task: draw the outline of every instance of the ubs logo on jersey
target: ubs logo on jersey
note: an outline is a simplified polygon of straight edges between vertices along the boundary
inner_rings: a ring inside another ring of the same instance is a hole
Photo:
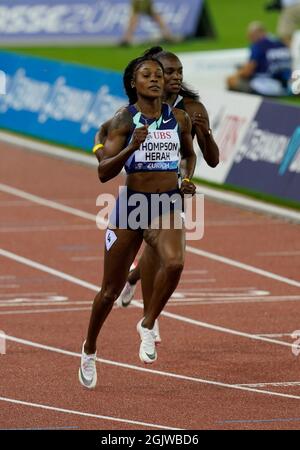
[[[164,131],[158,130],[154,132],[153,131],[153,135],[154,139],[161,140],[167,140],[171,139],[172,135],[170,131]]]

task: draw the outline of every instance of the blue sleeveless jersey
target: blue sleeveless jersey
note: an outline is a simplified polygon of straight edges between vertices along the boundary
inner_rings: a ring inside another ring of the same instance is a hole
[[[130,143],[135,128],[139,128],[148,124],[148,134],[146,139],[141,145],[129,158],[125,164],[125,169],[128,174],[137,172],[166,171],[171,171],[178,172],[180,156],[179,150],[180,150],[179,128],[171,107],[167,104],[163,103],[162,108],[162,113],[159,120],[145,118],[132,104],[127,107],[133,118],[134,127],[128,141]]]

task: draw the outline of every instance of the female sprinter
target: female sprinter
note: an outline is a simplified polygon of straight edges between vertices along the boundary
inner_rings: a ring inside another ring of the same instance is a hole
[[[211,167],[216,167],[219,161],[219,149],[213,137],[209,124],[209,119],[207,111],[205,107],[199,100],[199,96],[184,85],[183,80],[183,68],[181,62],[175,54],[165,51],[160,47],[153,47],[144,53],[152,56],[160,62],[164,68],[164,75],[165,83],[163,100],[172,106],[186,111],[191,119],[192,123],[192,137],[196,136],[200,149],[207,164]],[[142,286],[144,305],[144,311],[146,311],[150,298],[156,271],[158,264],[155,260],[156,256],[150,247],[146,246],[140,261],[136,268],[132,267],[123,291],[117,301],[117,304],[122,307],[127,307],[130,303],[133,297],[136,287],[136,283],[141,277],[142,266],[144,275],[142,281]],[[97,144],[105,140],[107,123],[101,127],[95,141]],[[158,344],[161,340],[158,326],[158,322],[155,322],[154,330],[156,336],[155,340]]]
[[[125,284],[129,269],[144,239],[158,258],[159,266],[155,278],[155,283],[145,317],[139,322],[137,327],[141,340],[139,356],[144,363],[153,363],[157,358],[153,328],[155,321],[178,284],[184,263],[185,243],[185,233],[184,226],[178,227],[174,225],[174,220],[181,216],[182,206],[179,200],[178,178],[179,164],[181,171],[182,181],[180,190],[181,194],[194,194],[195,186],[190,180],[194,172],[196,157],[193,148],[191,132],[192,126],[189,116],[183,110],[173,109],[162,101],[164,82],[164,70],[162,65],[149,54],[131,61],[124,72],[124,86],[129,99],[129,106],[119,111],[113,119],[109,128],[98,170],[101,182],[106,182],[118,175],[124,166],[127,173],[126,188],[117,200],[114,213],[111,218],[109,227],[106,233],[106,243],[104,253],[104,273],[101,290],[94,299],[86,341],[83,343],[79,379],[85,387],[92,388],[96,386],[97,377],[95,361],[96,357],[96,343],[99,332]],[[138,194],[143,196],[147,203],[141,214],[147,216],[147,226],[135,226],[131,219],[134,210],[131,199]],[[170,225],[166,228],[161,225],[160,217],[166,214],[166,210],[152,211],[153,200],[158,194],[168,198]],[[159,226],[150,227],[154,220],[159,219]],[[124,209],[130,214],[124,218]]]

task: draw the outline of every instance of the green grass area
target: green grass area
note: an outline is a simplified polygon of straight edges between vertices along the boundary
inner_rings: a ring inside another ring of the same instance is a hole
[[[216,37],[212,39],[202,38],[197,38],[186,40],[180,43],[171,45],[164,45],[165,48],[175,53],[185,52],[214,50],[236,48],[243,48],[248,45],[246,34],[247,25],[254,20],[259,20],[263,22],[271,33],[275,33],[279,12],[269,12],[265,11],[264,6],[268,0],[251,0],[251,2],[246,0],[206,0],[208,10],[209,10],[213,25],[216,32]],[[63,43],[59,46],[36,46],[32,47],[26,46],[0,46],[0,49],[10,50],[19,53],[91,66],[101,68],[105,68],[118,71],[122,71],[129,61],[138,56],[146,49],[154,43],[150,42],[126,48],[115,45],[70,45],[64,46]],[[284,101],[289,104],[299,105],[299,97],[287,97]]]
[[[173,45],[166,45],[165,48],[176,53],[190,51],[212,50],[232,48],[239,48],[247,46],[246,29],[249,22],[255,20],[259,20],[263,21],[271,32],[275,32],[278,15],[278,12],[266,12],[263,7],[267,0],[206,0],[207,4],[217,35],[215,39],[195,39],[189,40]],[[132,59],[141,54],[152,43],[147,43],[127,48],[117,46],[105,45],[63,46],[59,46],[11,47],[5,47],[0,45],[1,49],[7,49],[21,53],[83,64],[98,67],[102,67],[122,71],[130,59]]]
[[[265,12],[264,5],[269,0],[206,0],[217,36],[212,39],[200,38],[188,40],[174,45],[164,45],[165,48],[175,53],[236,48],[243,48],[248,45],[246,34],[247,25],[254,20],[259,20],[263,22],[271,33],[275,33],[279,12]],[[153,43],[147,43],[127,48],[109,45],[98,45],[50,46],[20,47],[4,46],[0,44],[0,48],[24,54],[82,64],[90,66],[122,71],[129,61],[139,55]],[[300,209],[299,203],[284,200],[232,186],[220,186],[199,180],[203,184],[222,189],[226,189],[283,206]],[[299,97],[289,98],[280,99],[285,103],[300,105]]]

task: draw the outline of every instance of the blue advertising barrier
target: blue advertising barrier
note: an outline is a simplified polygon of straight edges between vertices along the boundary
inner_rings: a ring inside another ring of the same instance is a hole
[[[7,52],[0,52],[0,70],[6,73],[6,95],[0,95],[0,127],[35,136],[40,138],[83,149],[89,149],[93,146],[94,136],[100,124],[112,116],[120,106],[126,104],[128,100],[124,92],[121,74],[109,71],[93,69],[73,64],[66,64],[45,59],[22,56]]]
[[[128,23],[130,12],[130,0],[2,0],[0,4],[0,39],[1,43],[17,42],[21,44],[28,42],[63,42],[70,41],[89,42],[93,41],[100,42],[106,41],[117,42],[121,40]],[[154,0],[155,9],[163,18],[173,33],[185,37],[194,35],[202,12],[204,0]],[[138,40],[148,40],[158,35],[158,27],[148,16],[142,16],[135,34]]]
[[[234,162],[226,180],[226,183],[289,200],[300,202],[300,108],[281,104],[265,100],[261,105],[236,153]]]

